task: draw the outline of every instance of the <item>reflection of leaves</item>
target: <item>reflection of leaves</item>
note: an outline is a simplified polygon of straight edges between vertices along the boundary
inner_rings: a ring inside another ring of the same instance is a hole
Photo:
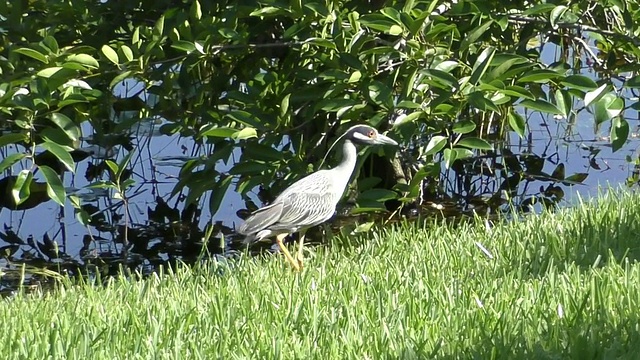
[[[557,166],[554,170],[551,175],[551,178],[555,180],[563,180],[565,177],[565,167],[563,163],[561,163],[557,165]]]
[[[571,185],[580,184],[584,182],[588,176],[588,174],[586,173],[576,173],[564,179],[563,184],[566,185]]]
[[[544,166],[544,159],[537,155],[533,154],[527,154],[522,157],[526,168],[526,172],[532,174],[540,174]]]
[[[59,250],[57,244],[51,240],[46,232],[43,237],[43,242],[37,242],[36,244],[39,251],[44,255],[51,259],[59,258]]]
[[[16,233],[5,225],[5,233],[0,232],[0,239],[1,239],[8,243],[13,244],[21,245],[25,244],[25,241],[20,238]]]
[[[0,248],[0,257],[8,259],[11,259],[14,254],[20,249],[20,245],[15,245],[11,244],[13,245],[9,245],[1,247]]]

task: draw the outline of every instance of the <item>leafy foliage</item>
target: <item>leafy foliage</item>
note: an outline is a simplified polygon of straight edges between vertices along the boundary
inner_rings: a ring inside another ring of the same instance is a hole
[[[491,127],[501,136],[511,130],[524,137],[528,113],[541,112],[573,120],[582,109],[593,113],[595,125],[610,124],[612,146],[617,150],[627,140],[630,126],[623,117],[630,104],[623,95],[640,87],[636,74],[639,54],[637,0],[620,0],[597,3],[582,0],[570,3],[477,1],[261,1],[182,2],[166,0],[124,2],[36,1],[24,7],[22,2],[1,3],[0,13],[7,14],[0,37],[0,109],[1,145],[21,149],[0,162],[1,171],[26,163],[13,185],[12,195],[18,205],[29,197],[30,184],[39,169],[47,181],[47,192],[54,201],[64,205],[65,189],[55,178],[76,165],[72,153],[89,134],[103,142],[114,134],[128,137],[131,125],[149,118],[161,120],[163,134],[179,134],[214,148],[209,157],[190,160],[183,166],[174,195],[188,188],[187,204],[211,190],[211,212],[215,212],[230,185],[244,195],[261,184],[271,184],[275,192],[317,165],[327,149],[327,138],[354,122],[364,122],[389,131],[407,146],[403,156],[418,167],[403,169],[404,182],[394,188],[404,202],[417,198],[423,179],[460,160],[495,151],[487,136]],[[39,166],[34,158],[45,150],[57,158],[62,167]],[[389,200],[389,191],[364,192],[360,201]],[[545,64],[540,55],[551,46],[560,52],[559,60]],[[598,73],[597,79],[581,70],[585,65]],[[125,96],[123,89],[138,86],[141,90]],[[218,165],[222,162],[231,167],[224,171]],[[239,147],[241,157],[231,159]]]

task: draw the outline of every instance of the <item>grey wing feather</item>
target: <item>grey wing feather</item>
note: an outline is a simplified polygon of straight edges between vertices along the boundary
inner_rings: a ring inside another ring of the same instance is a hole
[[[304,227],[313,226],[328,220],[334,213],[336,204],[332,200],[332,196],[326,194],[304,193],[292,194],[288,197],[282,212],[281,218],[275,226],[280,227]]]
[[[242,226],[239,228],[238,232],[245,235],[253,234],[264,229],[273,224],[276,223],[281,216],[283,210],[283,206],[282,202],[274,202],[274,203],[259,209],[254,212],[250,217],[246,219]]]
[[[317,225],[329,219],[333,214],[337,203],[342,193],[334,195],[330,172],[325,170],[314,173],[297,181],[286,189],[275,199],[273,203],[258,210],[251,215],[240,228],[239,232],[246,235],[253,234],[266,229],[275,230],[292,230]]]

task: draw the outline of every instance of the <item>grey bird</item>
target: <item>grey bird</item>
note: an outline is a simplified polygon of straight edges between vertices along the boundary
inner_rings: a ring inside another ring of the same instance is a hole
[[[283,191],[272,203],[257,210],[248,217],[238,231],[245,236],[248,243],[276,236],[276,242],[287,260],[297,272],[303,268],[303,252],[304,235],[307,229],[320,224],[330,219],[334,214],[336,206],[343,195],[355,168],[357,160],[357,150],[356,145],[399,145],[396,141],[378,132],[375,128],[365,125],[357,125],[348,129],[334,144],[344,137],[342,158],[340,164],[331,169],[318,171],[308,175],[297,181]],[[295,260],[283,244],[286,235],[300,231],[297,256]]]

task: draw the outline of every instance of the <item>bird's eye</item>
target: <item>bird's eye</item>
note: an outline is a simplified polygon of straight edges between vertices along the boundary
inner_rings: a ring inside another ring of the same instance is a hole
[[[376,135],[374,131],[369,131],[368,136],[370,138],[375,138]]]

